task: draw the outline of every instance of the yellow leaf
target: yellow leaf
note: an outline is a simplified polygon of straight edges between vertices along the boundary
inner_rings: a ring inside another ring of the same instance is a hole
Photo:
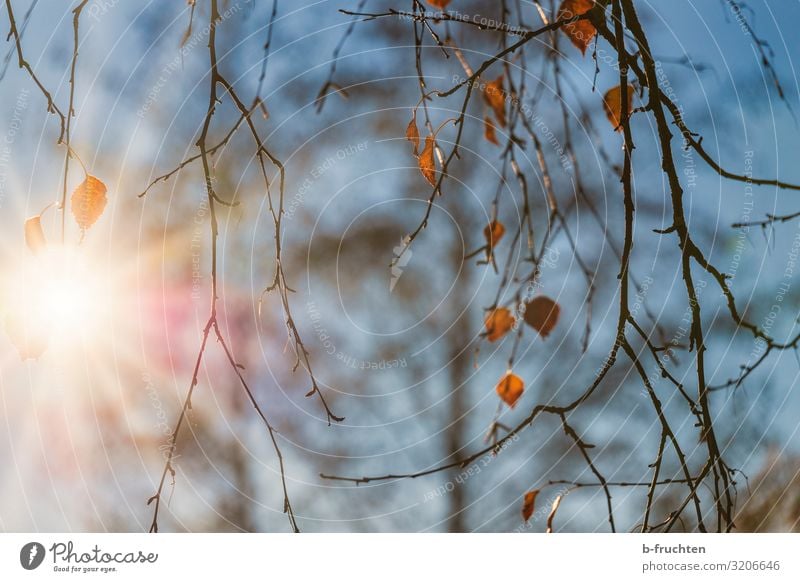
[[[620,85],[609,90],[604,96],[604,109],[607,117],[616,131],[621,131],[622,105],[622,89]],[[634,90],[632,86],[628,85],[627,92],[627,109],[628,115],[630,115]]]
[[[406,139],[412,143],[414,147],[414,154],[416,155],[418,152],[420,141],[420,137],[416,121],[416,114],[413,114],[412,118],[407,127],[405,135]]]
[[[72,195],[71,202],[71,206],[72,212],[78,224],[82,230],[86,230],[94,224],[104,211],[107,202],[106,187],[104,183],[96,177],[89,175],[75,190]]]
[[[37,215],[26,220],[24,225],[25,241],[28,248],[35,254],[36,254],[45,249],[47,245],[41,222],[41,215]]]
[[[523,316],[526,323],[538,331],[543,338],[548,336],[557,323],[560,315],[560,308],[558,304],[550,298],[543,296],[539,296],[534,298],[526,304],[526,308]]]
[[[514,325],[515,319],[509,310],[503,307],[492,310],[485,320],[485,324],[488,341],[493,342],[503,337]]]
[[[496,391],[500,397],[509,407],[513,408],[518,400],[521,396],[524,390],[524,384],[523,380],[509,371],[499,383],[496,387]]]
[[[504,77],[502,73],[498,78],[486,84],[483,94],[485,101],[493,110],[498,123],[502,127],[506,127],[505,108],[505,94],[503,88],[503,83]]]
[[[522,515],[525,522],[528,522],[534,512],[535,506],[535,500],[539,493],[539,489],[527,492],[524,496]]]
[[[484,121],[484,138],[491,143],[495,145],[500,145],[497,139],[496,134],[496,130],[495,126],[493,122],[489,116],[485,116]]]
[[[419,156],[418,161],[419,169],[423,175],[431,185],[435,186],[436,182],[436,172],[434,154],[435,140],[432,135],[428,135],[425,140],[425,145]]]
[[[570,39],[573,44],[584,54],[587,48],[596,34],[596,30],[593,24],[587,19],[583,19],[563,25],[561,29]],[[594,5],[594,0],[564,0],[559,9],[556,19],[558,21],[566,20],[576,16],[582,15],[589,11]]]

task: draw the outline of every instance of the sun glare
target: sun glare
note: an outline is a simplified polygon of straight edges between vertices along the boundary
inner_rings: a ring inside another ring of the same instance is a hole
[[[7,281],[5,292],[6,297],[5,324],[8,332],[24,359],[37,357],[48,347],[66,346],[92,339],[107,313],[108,300],[103,287],[102,271],[79,249],[64,247],[53,247],[35,256],[28,256],[16,269],[15,273]]]

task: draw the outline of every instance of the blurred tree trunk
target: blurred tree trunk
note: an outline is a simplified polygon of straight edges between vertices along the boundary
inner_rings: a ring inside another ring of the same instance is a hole
[[[452,268],[456,278],[451,299],[447,308],[448,322],[454,322],[452,330],[446,337],[447,342],[449,389],[446,440],[448,460],[450,462],[462,456],[461,448],[470,440],[466,430],[467,377],[470,369],[470,355],[471,331],[469,323],[469,309],[472,269],[462,268],[465,254],[461,237],[452,237],[450,251]],[[466,532],[468,527],[466,511],[468,501],[466,480],[459,478],[462,472],[461,468],[456,468],[451,472],[450,479],[454,486],[448,496],[449,501],[447,531],[452,532]],[[463,209],[455,204],[451,211],[457,224],[462,226],[466,224]]]

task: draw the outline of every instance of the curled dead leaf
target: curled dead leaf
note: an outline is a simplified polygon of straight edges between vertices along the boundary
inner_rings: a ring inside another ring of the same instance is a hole
[[[503,224],[496,220],[494,220],[485,227],[483,233],[489,248],[493,249],[505,233],[505,228]]]
[[[534,512],[535,508],[535,501],[539,493],[538,489],[525,493],[523,502],[522,515],[525,522],[528,522]]]
[[[37,215],[26,220],[24,226],[25,242],[28,248],[35,254],[39,253],[46,248],[47,244],[41,222],[41,215]]]
[[[417,126],[416,117],[415,113],[412,118],[407,127],[405,135],[406,139],[412,143],[414,149],[413,150],[414,154],[417,155],[420,143],[420,135]]]
[[[497,79],[487,83],[484,89],[483,94],[485,102],[490,106],[494,113],[498,123],[502,127],[506,127],[505,106],[505,94],[503,87],[504,77],[502,73]]]
[[[522,379],[509,371],[497,385],[496,390],[501,399],[510,407],[513,408],[518,400],[521,396],[524,390],[524,383]]]
[[[553,502],[550,512],[547,519],[546,533],[553,533],[553,521],[557,511],[560,505],[563,495],[558,495]]]
[[[604,109],[607,117],[616,131],[621,131],[622,115],[622,89],[620,85],[607,91],[603,98]],[[632,104],[634,88],[628,84],[627,93],[627,111],[629,116],[632,109]]]
[[[560,307],[555,301],[545,296],[537,296],[527,303],[523,318],[526,323],[538,331],[543,338],[547,337],[556,325],[558,321],[560,313]]]
[[[107,189],[104,183],[96,177],[89,175],[74,191],[71,198],[71,206],[72,212],[78,224],[83,231],[92,226],[102,214],[107,203]]]
[[[500,308],[492,310],[485,320],[485,324],[488,341],[493,342],[503,337],[509,331],[513,328],[515,322],[515,318],[507,308]]]
[[[561,29],[564,33],[579,50],[580,49],[583,55],[597,32],[593,24],[587,19],[583,19],[563,25]],[[561,5],[557,14],[556,21],[566,20],[576,16],[582,15],[589,11],[594,5],[594,0],[564,0]]]
[[[425,139],[425,145],[418,158],[418,165],[420,170],[423,175],[432,186],[435,186],[436,182],[436,171],[434,154],[435,140],[433,135],[428,135]]]
[[[497,139],[496,134],[496,129],[494,124],[492,120],[489,116],[484,116],[484,138],[491,143],[495,145],[500,145]]]

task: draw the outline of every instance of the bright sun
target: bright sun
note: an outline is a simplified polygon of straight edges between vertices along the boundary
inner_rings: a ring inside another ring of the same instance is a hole
[[[102,273],[79,248],[61,247],[51,247],[35,256],[30,256],[14,270],[14,274],[7,280],[5,292],[5,327],[23,359],[36,358],[49,347],[66,346],[92,339],[107,314],[108,296],[103,287]]]

